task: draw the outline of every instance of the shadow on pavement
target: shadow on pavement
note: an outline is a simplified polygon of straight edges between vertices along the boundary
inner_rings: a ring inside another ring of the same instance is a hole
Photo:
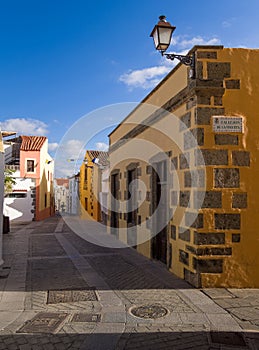
[[[97,349],[110,350],[114,349],[121,350],[147,350],[176,350],[195,349],[199,350],[212,349],[259,349],[259,337],[258,333],[210,332],[201,331],[199,332],[172,331],[168,332],[131,333],[131,332],[122,334],[112,333],[97,333],[89,334],[85,333],[77,334],[48,334],[44,333],[34,334],[20,334],[0,336],[0,348],[3,349],[55,349],[72,349],[86,349],[93,350]]]
[[[132,248],[110,248],[94,244],[75,234],[65,223],[57,234],[55,231],[59,218],[51,218],[42,222],[27,226],[24,232],[22,224],[18,231],[5,235],[4,239],[7,243],[5,247],[5,276],[10,271],[6,284],[4,275],[0,282],[0,290],[11,291],[43,291],[63,289],[84,289],[96,287],[93,283],[87,283],[87,272],[84,279],[75,264],[80,259],[80,265],[83,269],[96,274],[106,282],[97,288],[107,290],[113,289],[117,290],[187,289],[192,288],[188,283],[180,279],[168,271],[165,265],[157,261],[152,261],[138,253]],[[59,240],[57,235],[62,235],[62,239],[71,248],[69,253]],[[22,276],[26,272],[26,279],[22,284]]]

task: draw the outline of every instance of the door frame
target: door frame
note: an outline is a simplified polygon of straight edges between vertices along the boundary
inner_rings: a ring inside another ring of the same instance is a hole
[[[160,183],[160,186],[165,186],[163,192],[166,197],[165,198],[166,205],[165,210],[165,216],[166,224],[164,228],[157,234],[152,238],[151,243],[151,258],[158,260],[165,264],[169,269],[170,259],[171,261],[170,255],[171,255],[170,251],[169,230],[170,226],[169,219],[170,208],[169,203],[170,194],[169,196],[169,175],[170,177],[169,169],[169,161],[167,156],[162,152],[161,152],[156,155],[150,159],[150,165],[152,166],[151,179],[150,183],[151,185],[151,206],[152,224],[151,229],[156,232],[158,229],[158,223],[157,216],[159,213],[153,214],[158,204],[161,199],[161,197],[157,204],[157,184]],[[165,174],[160,174],[165,176],[162,182],[157,180],[159,171],[158,166],[165,161],[165,166],[164,168]],[[162,250],[161,246],[163,245],[162,238],[163,231],[165,234],[166,241],[165,244],[165,249],[164,256],[161,256]],[[160,196],[161,196],[162,188],[160,188]],[[161,249],[161,251],[157,250]]]
[[[127,220],[127,243],[131,246],[136,249],[137,247],[137,208],[134,210],[129,212],[131,204],[132,205],[137,204],[137,188],[133,188],[132,194],[133,198],[131,198],[132,202],[129,202],[130,198],[129,187],[131,181],[137,180],[138,176],[137,175],[137,168],[139,164],[139,163],[135,162],[131,162],[126,168],[126,179],[127,203],[127,216],[126,214]],[[129,176],[132,175],[132,177]]]
[[[118,237],[119,219],[119,208],[118,204],[120,185],[120,180],[119,176],[120,172],[119,169],[116,169],[111,172],[111,218],[110,220],[111,234],[116,235],[116,237]]]

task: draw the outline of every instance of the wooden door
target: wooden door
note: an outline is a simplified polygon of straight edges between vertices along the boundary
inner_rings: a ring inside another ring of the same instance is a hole
[[[119,226],[119,219],[118,210],[119,210],[118,206],[118,202],[119,180],[119,173],[116,173],[111,175],[111,192],[112,196],[111,201],[111,233],[117,235],[117,229]]]
[[[135,168],[127,171],[127,196],[128,200],[127,211],[127,243],[135,248],[136,248],[137,244],[137,193],[136,182],[133,181],[137,179],[137,169]],[[130,190],[131,187],[131,192]]]
[[[154,236],[152,240],[152,257],[160,261],[165,264],[167,264],[168,246],[168,213],[169,209],[168,202],[167,169],[167,161],[162,161],[155,164],[154,165],[155,170],[152,175],[152,196],[153,218],[153,223],[152,227]]]

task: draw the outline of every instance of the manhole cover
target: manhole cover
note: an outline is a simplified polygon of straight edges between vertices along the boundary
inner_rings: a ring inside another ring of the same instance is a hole
[[[94,301],[98,300],[96,294],[94,290],[86,289],[88,290],[49,290],[48,293],[47,304],[67,303],[71,302],[88,301]]]
[[[78,313],[79,314],[75,314],[72,319],[72,322],[100,322],[101,316],[100,314],[94,314]]]
[[[25,325],[20,328],[17,332],[18,333],[54,333],[65,320],[67,318],[68,314],[62,313],[48,313],[42,312],[37,315],[31,320],[26,322]]]
[[[225,345],[233,345],[246,346],[246,344],[241,334],[237,332],[210,332],[212,343],[224,344]]]
[[[146,305],[138,307],[133,307],[130,311],[131,314],[137,317],[143,318],[146,319],[154,319],[159,318],[165,316],[168,312],[168,310],[163,307],[159,305],[151,304],[153,305]]]

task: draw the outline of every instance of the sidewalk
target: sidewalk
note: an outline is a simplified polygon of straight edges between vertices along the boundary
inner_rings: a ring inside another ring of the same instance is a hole
[[[215,289],[197,290],[167,271],[162,264],[148,260],[130,248],[125,249],[107,248],[91,243],[72,232],[61,218],[53,218],[40,222],[35,222],[12,229],[11,233],[4,235],[4,271],[9,274],[7,278],[0,278],[0,349],[21,350],[51,350],[78,349],[101,350],[192,349],[259,349],[259,290]],[[84,223],[91,240],[95,229],[93,221]]]

